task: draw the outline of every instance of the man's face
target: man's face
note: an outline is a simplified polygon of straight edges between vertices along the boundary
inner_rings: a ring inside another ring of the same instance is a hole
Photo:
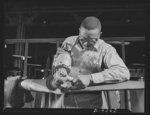
[[[100,37],[100,33],[101,33],[99,29],[88,30],[82,27],[79,29],[79,39],[82,44],[84,48],[91,47],[93,47],[97,41]]]

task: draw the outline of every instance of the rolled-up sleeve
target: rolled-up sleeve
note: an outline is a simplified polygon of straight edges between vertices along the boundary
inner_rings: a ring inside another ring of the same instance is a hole
[[[106,49],[105,47],[102,56],[103,57],[102,61],[104,62],[104,65],[106,69],[103,71],[96,73],[92,74],[93,83],[100,83],[110,80],[117,80],[122,81],[129,80],[130,78],[130,74],[128,69],[123,61],[116,51],[116,49],[110,45],[107,45]]]

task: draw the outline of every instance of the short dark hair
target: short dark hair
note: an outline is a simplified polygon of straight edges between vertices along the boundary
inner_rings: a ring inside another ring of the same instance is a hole
[[[101,29],[101,22],[100,21],[97,17],[91,16],[87,17],[82,21],[80,28],[81,27],[83,27],[89,30],[98,28]]]

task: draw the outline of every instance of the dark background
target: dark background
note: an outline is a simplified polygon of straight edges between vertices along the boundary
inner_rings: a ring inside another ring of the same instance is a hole
[[[101,21],[102,25],[102,32],[103,32],[102,36],[107,36],[105,37],[112,36],[145,36],[146,9],[146,2],[132,2],[124,1],[120,2],[114,1],[110,2],[98,1],[86,0],[68,2],[60,1],[55,0],[57,1],[52,0],[52,2],[45,2],[47,1],[39,2],[40,1],[32,2],[24,2],[20,1],[16,2],[4,2],[5,28],[5,37],[8,38],[12,38],[16,37],[16,29],[17,23],[16,19],[19,14],[23,15],[23,20],[25,20],[29,19],[27,22],[26,20],[24,37],[26,38],[47,37],[56,37],[54,38],[63,37],[69,37],[67,36],[78,34],[78,29],[81,22],[85,17],[90,16],[94,16],[98,17]]]
[[[21,14],[22,22],[24,23],[23,28],[22,39],[33,39],[37,38],[41,39],[46,38],[52,39],[50,38],[65,38],[69,36],[76,35],[78,34],[78,29],[82,20],[88,16],[95,16],[99,18],[102,24],[102,32],[103,32],[101,37],[145,37],[146,27],[145,28],[146,22],[146,18],[147,14],[146,10],[147,6],[147,2],[130,1],[103,1],[93,0],[95,1],[89,0],[74,1],[68,2],[70,1],[62,1],[55,0],[50,1],[42,1],[44,2],[38,1],[22,1],[12,2],[8,1],[4,2],[4,39],[14,39],[18,38],[18,26],[19,22],[18,19]],[[126,57],[127,61],[126,62],[128,66],[132,63],[144,63],[145,53],[145,41],[141,42],[131,42],[130,45],[126,46]],[[38,44],[34,44],[29,46],[31,50],[29,50],[29,55],[35,53],[38,48],[38,53],[34,56],[44,59],[38,59],[40,60],[45,60],[48,54],[52,55],[55,54],[55,45],[51,43],[51,46],[47,45]],[[121,47],[118,45],[114,45],[120,56],[121,54]],[[13,46],[8,46],[7,49],[13,54],[14,52],[10,50],[14,50]],[[30,59],[32,63],[36,63],[34,59]],[[45,65],[45,61],[40,63]],[[5,54],[10,54],[9,52]],[[134,51],[134,56],[133,54]]]

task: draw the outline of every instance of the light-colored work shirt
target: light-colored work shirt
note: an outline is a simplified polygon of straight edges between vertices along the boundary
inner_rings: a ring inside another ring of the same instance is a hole
[[[72,71],[76,72],[80,74],[90,74],[92,75],[93,83],[100,83],[111,80],[117,80],[121,82],[130,79],[130,76],[129,71],[125,64],[121,58],[118,54],[115,48],[111,45],[107,43],[103,40],[102,39],[98,39],[98,40],[94,46],[95,47],[97,51],[88,51],[82,48],[78,42],[77,41],[78,36],[73,36],[66,38],[61,47],[67,51],[70,51],[72,58]],[[79,69],[76,69],[77,68]]]

